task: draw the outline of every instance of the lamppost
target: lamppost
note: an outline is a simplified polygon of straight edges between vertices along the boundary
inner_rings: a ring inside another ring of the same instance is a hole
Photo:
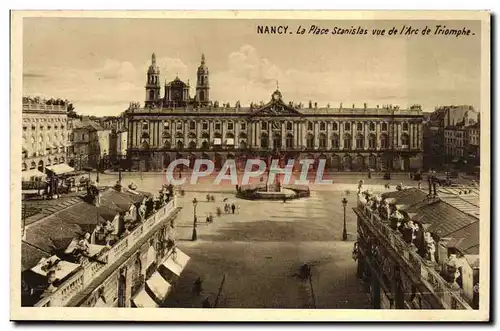
[[[196,241],[197,239],[197,232],[196,228],[197,224],[196,209],[197,203],[198,203],[196,198],[193,198],[192,203],[193,203],[194,213],[193,229],[192,236],[192,241]]]
[[[346,198],[345,197],[342,199],[342,203],[344,211],[343,229],[342,240],[345,241],[347,240],[347,236],[346,221],[346,207],[348,202]]]
[[[97,167],[96,182],[99,183],[99,177],[100,161],[100,156],[98,153],[97,158]]]

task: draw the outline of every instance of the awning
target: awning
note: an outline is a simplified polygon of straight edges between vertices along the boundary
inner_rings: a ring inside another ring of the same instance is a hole
[[[46,175],[36,169],[30,169],[32,170],[22,171],[22,181],[32,181],[34,177],[35,178],[42,178],[46,177]]]
[[[151,277],[150,279],[146,281],[146,283],[149,289],[153,292],[157,299],[157,300],[162,301],[166,298],[171,287],[171,285],[157,272],[155,272]]]
[[[226,145],[234,145],[234,140],[233,138],[230,138],[226,139]]]
[[[176,249],[176,254],[174,253],[176,255],[175,260],[171,253],[171,255],[168,258],[163,264],[164,266],[178,276],[180,276],[180,275],[191,257],[188,256],[177,248]]]
[[[64,163],[60,164],[59,164],[51,166],[45,168],[57,175],[60,174],[69,173],[75,171],[75,169]]]
[[[157,308],[158,306],[154,300],[146,293],[145,289],[143,289],[132,301],[137,308]]]
[[[221,145],[222,143],[221,138],[214,138],[214,143],[212,144],[217,145]]]
[[[77,269],[81,265],[61,260],[56,256],[51,257],[46,259],[44,258],[34,267],[31,270],[34,272],[43,276],[47,276],[47,272],[50,270],[55,270],[55,277],[60,280],[64,279],[64,278]]]

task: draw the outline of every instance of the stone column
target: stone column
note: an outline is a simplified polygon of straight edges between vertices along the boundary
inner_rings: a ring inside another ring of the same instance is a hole
[[[201,148],[202,141],[201,136],[202,121],[201,120],[197,120],[196,123],[196,144],[197,148]]]
[[[364,150],[367,150],[369,148],[369,144],[370,126],[370,122],[368,121],[369,122],[364,122]]]

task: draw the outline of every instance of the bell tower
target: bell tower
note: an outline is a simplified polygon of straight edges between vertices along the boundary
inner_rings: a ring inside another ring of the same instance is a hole
[[[207,67],[205,64],[205,57],[202,53],[201,59],[201,63],[197,71],[196,99],[196,101],[200,103],[200,105],[204,106],[208,104],[210,100],[209,93],[209,72]]]
[[[160,99],[160,82],[159,78],[160,72],[159,68],[156,63],[156,57],[153,52],[151,60],[151,64],[148,69],[147,74],[147,82],[145,87],[146,91],[146,95],[145,104],[146,106],[150,106],[156,104]]]

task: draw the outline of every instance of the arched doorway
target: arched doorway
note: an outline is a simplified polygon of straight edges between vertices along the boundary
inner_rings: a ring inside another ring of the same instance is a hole
[[[322,154],[320,154],[317,160],[318,165],[319,167],[319,161],[321,160],[325,160],[322,162],[325,162],[324,168],[325,170],[330,169],[331,165],[331,163],[329,159],[326,155]]]
[[[337,171],[341,169],[341,159],[338,155],[334,154],[333,156],[332,154],[332,167],[330,167],[334,170],[338,170]]]
[[[356,167],[355,167],[357,171],[363,171],[365,167],[365,160],[363,156],[359,154],[356,157]]]
[[[163,156],[163,164],[164,168],[168,168],[168,167],[170,163],[170,155],[168,153],[164,153]]]
[[[209,167],[205,164],[201,164],[200,167],[200,171],[206,171],[208,168]],[[201,158],[201,159],[205,160],[209,160],[209,156],[205,153],[202,153]]]
[[[220,154],[219,153],[215,153],[214,158],[214,164],[215,170],[220,170],[222,166],[222,158]]]
[[[188,145],[188,148],[191,150],[195,150],[197,146],[196,147],[196,142],[194,141],[190,141]]]
[[[191,153],[189,156],[189,166],[192,170],[194,168],[194,164],[196,160],[196,156],[195,155]]]
[[[372,154],[372,155],[369,156],[369,168],[372,169],[377,169],[377,160],[376,156]]]
[[[345,155],[343,158],[343,167],[345,171],[350,171],[352,168],[352,157],[349,155]]]
[[[38,164],[38,171],[43,172],[44,172],[44,164],[43,160],[40,160]]]
[[[401,157],[401,170],[404,171],[409,171],[410,169],[410,160],[409,156],[405,156]]]

